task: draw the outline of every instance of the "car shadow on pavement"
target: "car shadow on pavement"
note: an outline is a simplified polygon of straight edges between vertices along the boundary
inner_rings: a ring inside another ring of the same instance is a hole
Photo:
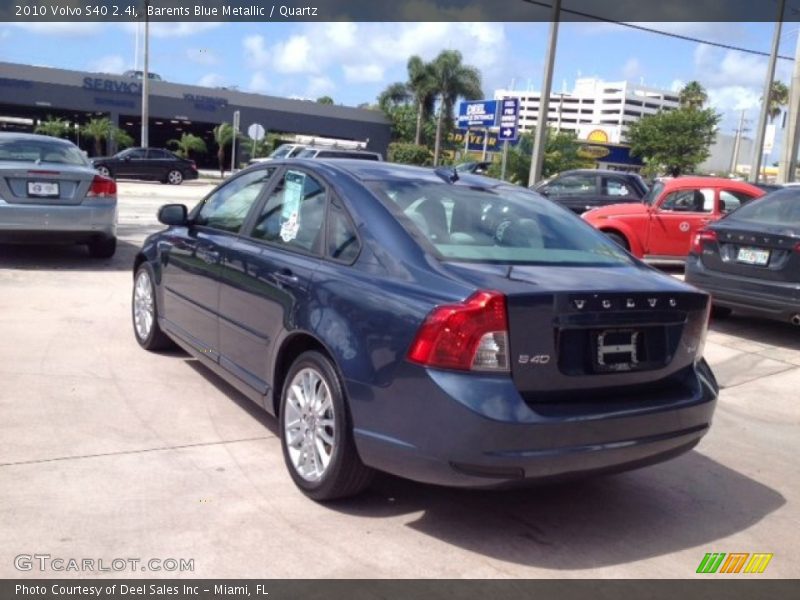
[[[786,500],[776,491],[710,459],[696,450],[668,463],[624,474],[555,485],[545,485],[513,490],[481,491],[444,488],[414,483],[389,476],[380,475],[365,495],[329,505],[331,509],[359,517],[381,518],[422,513],[406,526],[446,543],[495,559],[523,565],[560,570],[578,570],[618,565],[698,547],[698,562],[709,545],[752,526],[785,504]]]
[[[85,245],[50,244],[46,245],[24,245],[0,244],[0,269],[9,269],[39,271],[45,270],[64,271],[125,271],[132,270],[134,258],[140,247],[124,240],[118,239],[116,252],[113,257],[106,259],[91,258]]]
[[[800,350],[800,328],[788,322],[781,322],[738,313],[725,318],[712,318],[710,329],[715,332],[733,336],[768,346],[773,346],[793,350]]]

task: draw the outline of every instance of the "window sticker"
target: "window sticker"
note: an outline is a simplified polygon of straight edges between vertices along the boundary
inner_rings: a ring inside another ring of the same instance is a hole
[[[299,206],[304,193],[306,175],[304,173],[290,170],[285,175],[284,197],[281,215],[284,220],[290,220],[293,214],[296,222],[299,211]]]
[[[280,231],[280,237],[286,244],[292,241],[297,237],[299,230],[299,226],[297,218],[298,217],[297,213],[293,213],[288,220],[282,223]]]

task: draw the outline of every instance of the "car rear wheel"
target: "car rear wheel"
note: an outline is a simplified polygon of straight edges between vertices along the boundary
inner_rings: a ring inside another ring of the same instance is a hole
[[[621,235],[617,233],[613,232],[604,232],[607,237],[621,247],[629,251],[629,245],[626,239]]]
[[[101,175],[105,177],[111,178],[112,177],[111,172],[109,168],[101,165],[96,168],[96,171]]]
[[[175,169],[168,172],[166,180],[169,184],[174,185],[180,185],[183,180],[183,173],[179,170]]]
[[[153,351],[168,348],[174,345],[172,341],[161,329],[158,323],[158,316],[152,267],[145,261],[135,273],[132,300],[132,315],[134,331],[137,341],[146,350]]]
[[[373,472],[361,462],[356,450],[342,384],[331,361],[319,352],[309,351],[300,355],[292,365],[287,375],[282,393],[279,414],[281,442],[286,465],[295,484],[309,497],[319,502],[356,495],[369,485]]]
[[[115,236],[110,238],[100,238],[92,240],[88,245],[89,255],[94,258],[110,258],[115,254],[117,242]]]

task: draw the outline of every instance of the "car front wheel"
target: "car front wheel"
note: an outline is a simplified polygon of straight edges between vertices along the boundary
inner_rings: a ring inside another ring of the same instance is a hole
[[[132,298],[132,315],[134,331],[137,341],[145,350],[153,351],[168,348],[174,345],[170,339],[161,329],[158,323],[158,317],[155,288],[152,268],[146,261],[138,269],[135,274]]]
[[[307,496],[319,502],[356,495],[369,485],[373,472],[361,462],[356,450],[343,388],[332,362],[324,355],[315,351],[308,351],[298,356],[288,372],[282,392],[279,414],[282,449],[287,467],[294,482]]]
[[[621,235],[617,233],[611,232],[605,232],[605,235],[611,240],[624,249],[629,250],[629,245],[626,239]]]
[[[181,171],[176,169],[177,170],[171,170],[167,175],[166,179],[169,184],[174,185],[180,185],[183,180],[183,175]]]

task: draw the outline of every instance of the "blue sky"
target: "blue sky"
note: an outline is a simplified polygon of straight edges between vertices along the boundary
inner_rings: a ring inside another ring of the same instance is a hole
[[[236,84],[240,89],[275,95],[313,98],[329,94],[338,103],[350,105],[373,101],[382,88],[405,77],[405,62],[411,53],[431,58],[444,48],[456,48],[483,73],[485,93],[489,98],[498,87],[540,88],[547,23],[158,23],[151,25],[151,69],[168,81],[215,86]],[[659,87],[673,88],[695,78],[707,87],[713,106],[723,113],[722,129],[728,133],[735,128],[739,110],[746,109],[748,118],[755,124],[767,60],[760,57],[602,23],[562,23],[553,85],[556,90],[571,88],[577,76],[596,76],[610,80],[626,79]],[[116,74],[134,65],[135,24],[68,23],[0,24],[0,60]],[[651,23],[652,28],[763,51],[769,50],[773,27],[772,23]],[[798,32],[798,23],[786,23],[781,43],[782,54],[793,55]],[[791,62],[778,61],[778,78],[789,82]]]

